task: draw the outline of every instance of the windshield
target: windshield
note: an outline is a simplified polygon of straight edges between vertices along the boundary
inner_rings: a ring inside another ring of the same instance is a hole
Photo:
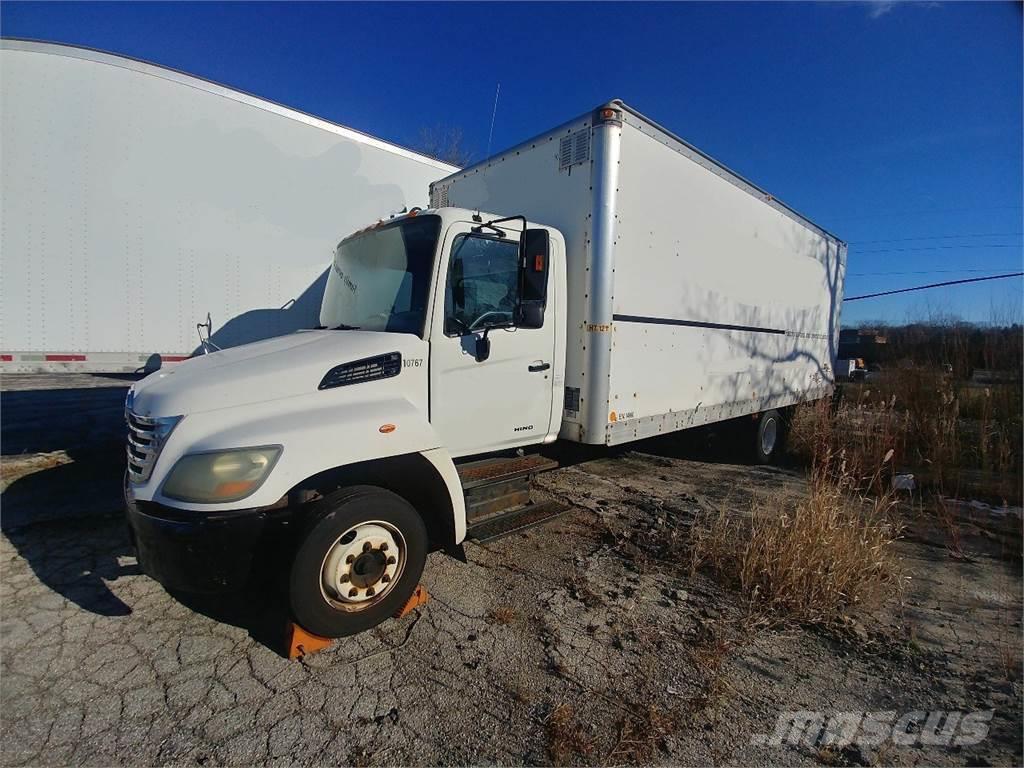
[[[338,246],[325,290],[321,311],[321,325],[328,328],[355,329],[412,333],[422,336],[435,248],[440,228],[440,217],[427,215],[402,220],[347,239]]]

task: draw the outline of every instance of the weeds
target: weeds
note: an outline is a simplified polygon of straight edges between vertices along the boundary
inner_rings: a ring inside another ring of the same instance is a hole
[[[517,617],[516,611],[507,605],[501,605],[490,610],[487,617],[489,622],[503,626],[511,624]]]
[[[677,718],[653,705],[649,705],[641,712],[623,718],[619,725],[617,742],[604,763],[614,765],[619,764],[646,765],[651,763],[659,747],[677,729]]]
[[[553,765],[566,765],[575,757],[581,756],[585,758],[592,750],[592,745],[583,727],[576,718],[574,711],[571,705],[564,703],[555,707],[550,714],[545,724],[548,757]]]
[[[724,664],[736,646],[736,643],[726,638],[720,627],[716,626],[705,634],[701,641],[694,644],[690,652],[691,662],[702,678],[700,695],[688,703],[695,711],[716,709],[726,693],[732,690],[726,678]]]
[[[935,508],[938,521],[946,536],[946,546],[951,556],[959,560],[968,559],[963,548],[960,524],[957,518],[950,509],[946,499],[940,496],[936,502]]]
[[[894,470],[909,471],[933,491],[949,496],[968,494],[998,502],[1017,503],[1021,500],[1022,456],[1021,383],[999,382],[986,386],[945,374],[933,367],[906,367],[887,371],[876,381],[843,385],[843,396],[832,408],[821,402],[796,408],[792,422],[791,448],[796,457],[809,465],[823,436],[831,452],[844,454],[848,472],[863,483],[871,479],[882,455],[891,449],[895,455],[888,471],[876,479],[886,482]]]
[[[730,516],[725,510],[694,528],[690,552],[691,571],[706,570],[738,589],[746,597],[751,613],[772,615],[803,623],[830,625],[841,622],[851,607],[877,605],[899,590],[901,578],[893,547],[902,530],[893,513],[894,503],[888,493],[871,499],[857,492],[864,477],[848,473],[843,455],[834,455],[826,446],[815,457],[811,471],[809,493],[804,499],[776,495],[760,501],[748,519]],[[868,484],[878,486],[877,472]]]

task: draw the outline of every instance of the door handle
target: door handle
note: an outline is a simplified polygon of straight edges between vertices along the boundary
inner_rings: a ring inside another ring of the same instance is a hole
[[[550,364],[548,363],[529,364],[528,370],[531,372],[539,372],[544,371],[550,369]]]

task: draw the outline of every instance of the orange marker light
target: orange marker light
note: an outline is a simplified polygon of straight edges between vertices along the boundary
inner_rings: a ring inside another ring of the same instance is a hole
[[[234,496],[243,494],[247,491],[254,485],[253,481],[244,481],[232,481],[219,484],[214,491],[214,495],[218,497],[223,497]]]
[[[615,411],[611,411],[609,417],[609,421],[613,423],[617,422],[617,415]]]
[[[535,272],[542,272],[544,268],[544,259],[543,254],[535,254],[534,269]]]
[[[396,425],[392,424],[384,424],[379,427],[379,432],[385,434],[390,433],[396,430]]]
[[[612,109],[603,109],[601,112],[601,117],[604,119],[612,119],[615,115],[615,111]]]

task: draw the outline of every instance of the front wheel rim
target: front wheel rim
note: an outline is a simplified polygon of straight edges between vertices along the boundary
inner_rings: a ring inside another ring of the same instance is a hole
[[[333,609],[349,612],[363,611],[386,598],[400,579],[407,560],[407,547],[403,534],[393,525],[383,521],[365,521],[352,526],[335,539],[323,558],[319,575],[321,596]]]
[[[770,418],[765,420],[761,436],[761,450],[764,455],[771,455],[775,447],[778,429],[776,419]]]

